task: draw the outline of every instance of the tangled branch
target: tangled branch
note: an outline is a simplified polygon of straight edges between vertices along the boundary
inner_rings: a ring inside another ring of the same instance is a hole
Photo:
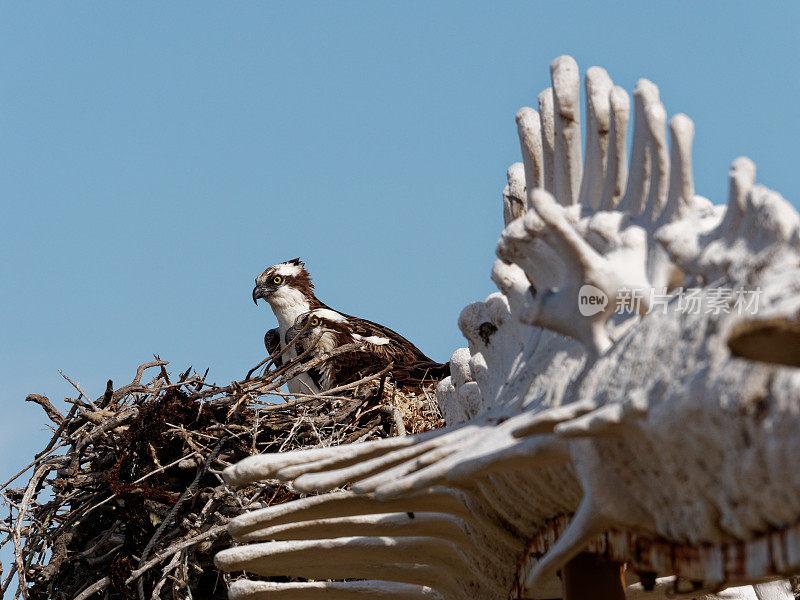
[[[29,600],[58,600],[175,598],[211,599],[226,598],[227,579],[213,569],[212,555],[227,544],[226,523],[239,512],[293,500],[298,494],[277,480],[232,490],[217,475],[220,469],[252,454],[343,443],[419,431],[439,426],[442,422],[429,390],[410,392],[397,389],[390,379],[391,367],[323,394],[286,394],[283,384],[329,357],[356,349],[354,343],[309,361],[304,355],[276,367],[277,352],[257,365],[243,379],[221,387],[188,368],[173,381],[159,357],[138,367],[132,382],[115,390],[111,380],[101,397],[93,399],[74,381],[62,373],[78,394],[64,415],[45,397],[31,393],[26,400],[40,405],[55,429],[49,444],[23,469],[0,488],[0,499],[8,508],[8,516],[0,524],[0,547],[12,543],[15,552],[0,589],[3,595],[16,579],[16,596]],[[10,487],[27,473],[31,473],[24,487]]]

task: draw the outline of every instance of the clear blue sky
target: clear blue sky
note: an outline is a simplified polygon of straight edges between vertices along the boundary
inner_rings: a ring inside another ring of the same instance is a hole
[[[799,197],[800,9],[798,3],[692,2],[626,4],[549,2],[325,3],[3,3],[0,14],[0,176],[2,182],[0,332],[0,401],[7,417],[0,422],[0,477],[27,461],[48,436],[39,407],[22,402],[29,392],[44,394],[56,402],[74,392],[56,371],[61,368],[97,397],[110,377],[118,386],[129,382],[137,365],[158,352],[175,370],[209,367],[216,382],[236,380],[263,356],[262,335],[275,321],[265,304],[254,307],[250,295],[254,278],[264,267],[299,255],[306,259],[321,298],[336,308],[383,322],[408,336],[435,359],[444,360],[463,342],[455,322],[461,307],[494,291],[488,276],[502,222],[500,195],[507,166],[519,159],[514,113],[549,85],[549,60],[566,52],[583,68],[604,65],[616,82],[630,91],[640,76],[659,84],[668,113],[685,112],[696,121],[695,173],[697,192],[723,203],[730,160],[744,153],[758,163],[759,180],[796,201]]]

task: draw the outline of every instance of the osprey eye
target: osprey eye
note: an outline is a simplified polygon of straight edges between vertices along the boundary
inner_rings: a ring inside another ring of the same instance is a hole
[[[283,280],[284,279],[280,276],[276,276],[273,278],[273,282],[276,284],[280,284]]]
[[[313,317],[310,322],[310,325],[314,327],[318,325],[319,324],[319,320],[317,317]]]

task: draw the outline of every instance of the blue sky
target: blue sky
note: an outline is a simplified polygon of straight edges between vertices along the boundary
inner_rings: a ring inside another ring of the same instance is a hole
[[[640,76],[658,83],[668,113],[684,112],[695,120],[695,178],[697,191],[718,203],[726,200],[726,174],[732,158],[745,154],[757,162],[760,181],[797,202],[800,76],[797,3],[531,3],[200,3],[5,3],[0,10],[0,171],[3,209],[0,219],[0,401],[7,417],[0,422],[0,479],[27,461],[48,437],[40,408],[22,401],[28,393],[43,393],[56,402],[75,393],[56,371],[62,369],[98,397],[111,377],[117,386],[130,382],[136,367],[157,352],[177,372],[191,365],[223,383],[238,378],[263,357],[262,335],[275,321],[265,304],[255,307],[250,297],[254,277],[266,266],[297,256],[305,257],[321,298],[334,307],[381,322],[401,331],[435,359],[444,360],[463,342],[455,322],[461,307],[494,291],[488,276],[502,224],[501,195],[507,166],[519,158],[514,113],[549,85],[549,61],[565,52],[575,57],[582,69],[601,64],[629,92]]]

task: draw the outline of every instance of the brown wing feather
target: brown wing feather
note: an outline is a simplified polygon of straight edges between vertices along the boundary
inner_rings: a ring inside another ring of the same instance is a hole
[[[431,361],[418,361],[410,363],[403,363],[395,364],[392,370],[392,377],[398,385],[419,385],[423,383],[431,383],[440,381],[450,375],[449,362],[444,364]]]
[[[280,347],[280,334],[278,328],[274,328],[267,331],[264,337],[264,344],[267,350],[270,355],[277,351]],[[279,367],[282,365],[282,357],[278,356],[275,360],[275,365]]]
[[[370,352],[349,352],[338,356],[324,363],[328,371],[329,382],[328,389],[356,381],[379,372],[389,363],[383,357]]]
[[[374,336],[390,339],[390,343],[383,345],[370,344],[370,349],[396,363],[403,362],[432,361],[412,343],[401,335],[385,326],[357,317],[346,316],[349,325],[353,332],[365,337]]]
[[[391,363],[415,366],[411,368],[412,373],[407,374],[412,380],[423,379],[429,381],[435,377],[433,371],[434,365],[441,367],[440,363],[435,363],[406,338],[389,328],[365,319],[339,313],[346,319],[346,323],[326,323],[327,329],[336,333],[336,347],[354,342],[353,333],[363,338],[378,337],[390,340],[385,344],[375,344],[367,342],[359,351],[344,353],[325,361],[317,367],[317,385],[323,390],[329,389],[364,378],[369,375],[377,373]],[[320,302],[321,308],[330,308]]]

